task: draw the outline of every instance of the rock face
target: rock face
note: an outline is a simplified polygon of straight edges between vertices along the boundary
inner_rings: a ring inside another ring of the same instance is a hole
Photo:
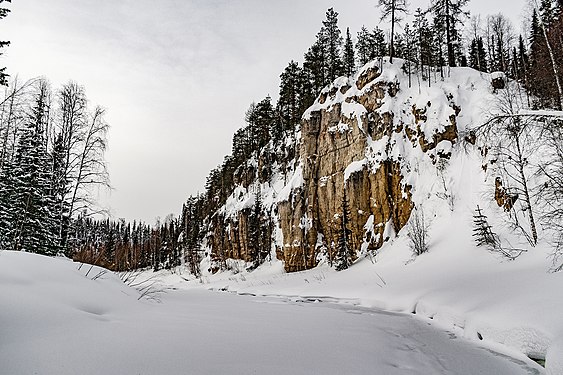
[[[248,238],[252,201],[260,199],[268,210],[274,229],[270,228],[274,242],[271,252],[284,262],[286,271],[291,272],[315,267],[322,258],[331,263],[335,258],[342,217],[343,200],[346,199],[350,210],[350,244],[359,254],[378,249],[405,226],[415,204],[412,193],[419,161],[437,166],[439,160],[447,161],[458,138],[458,118],[463,109],[457,103],[457,82],[451,91],[441,86],[424,89],[425,95],[415,95],[422,90],[402,86],[408,82],[399,62],[392,65],[385,61],[383,69],[374,62],[365,67],[353,78],[340,78],[323,90],[314,104],[304,114],[292,153],[294,160],[276,171],[269,182],[253,170],[240,176],[239,186],[229,198],[225,207],[213,216],[211,222],[212,233],[208,241],[214,259],[232,258],[250,261],[253,256]]]
[[[452,113],[442,131],[434,133],[430,139],[424,135],[424,125],[428,117],[424,115],[431,103],[421,109],[412,106],[412,116],[408,124],[401,120],[396,120],[393,111],[383,110],[386,100],[393,100],[400,88],[398,82],[379,79],[380,71],[375,65],[362,71],[353,83],[342,79],[323,91],[316,106],[311,107],[301,124],[301,140],[299,152],[303,178],[303,185],[292,192],[289,199],[278,204],[284,246],[276,252],[285,263],[286,271],[291,272],[315,267],[319,254],[325,255],[329,262],[333,260],[339,232],[343,200],[346,195],[350,209],[351,246],[355,249],[376,250],[391,236],[405,226],[412,210],[411,187],[404,179],[401,155],[391,155],[400,138],[425,152],[432,150],[442,141],[454,143],[457,139],[456,117],[461,109],[452,107]],[[440,150],[436,155],[447,159],[448,153]]]

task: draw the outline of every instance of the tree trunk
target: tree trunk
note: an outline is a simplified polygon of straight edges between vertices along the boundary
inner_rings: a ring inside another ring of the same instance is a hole
[[[390,46],[390,61],[391,65],[393,63],[394,49],[394,36],[395,16],[395,1],[397,0],[392,0],[391,9],[391,25]]]
[[[559,97],[559,104],[560,108],[559,109],[563,110],[563,89],[562,85],[560,81],[558,65],[557,64],[551,44],[549,40],[546,28],[544,23],[542,17],[538,17],[542,30],[548,50],[555,79]],[[534,5],[539,15],[539,12],[536,1],[534,1]]]

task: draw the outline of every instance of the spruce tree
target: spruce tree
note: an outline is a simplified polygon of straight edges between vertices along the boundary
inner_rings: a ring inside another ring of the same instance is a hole
[[[343,54],[344,72],[346,76],[352,76],[355,71],[355,60],[354,47],[349,28],[347,28]]]
[[[477,39],[472,39],[470,46],[469,53],[469,66],[475,69],[480,71],[487,72],[488,71],[487,67],[486,52],[483,41],[482,37],[478,37]]]
[[[364,25],[360,30],[357,35],[356,51],[359,64],[362,66],[368,62],[375,58],[375,53],[373,49],[373,36],[368,29]]]
[[[523,36],[520,34],[519,38],[517,55],[516,58],[516,63],[517,69],[516,74],[516,78],[528,88],[528,73],[527,69],[529,64],[529,59],[526,46],[524,40]]]
[[[248,240],[247,238],[249,260],[252,264],[251,269],[254,269],[262,263],[263,259],[261,259],[262,251],[261,252],[262,243],[261,228],[262,206],[259,194],[256,194],[254,206],[252,208],[248,216]]]
[[[449,67],[456,66],[456,57],[457,51],[460,47],[460,36],[458,30],[458,24],[461,23],[463,17],[467,17],[470,13],[464,10],[470,0],[432,0],[430,10],[434,14],[435,20],[435,28],[440,31],[440,34],[445,35],[446,49],[446,61]]]
[[[340,228],[338,234],[338,238],[335,263],[337,272],[350,267],[353,261],[354,253],[350,240],[351,232],[349,228],[350,214],[346,192],[344,191],[342,202],[342,210],[340,219]]]
[[[11,199],[8,209],[8,221],[10,225],[7,229],[7,236],[9,240],[9,248],[18,251],[24,251],[50,255],[56,255],[58,251],[57,227],[54,220],[55,210],[55,204],[52,196],[50,168],[50,160],[46,150],[46,140],[45,131],[47,127],[49,116],[49,90],[46,81],[40,81],[35,97],[35,102],[30,114],[26,120],[19,139],[13,164],[10,169],[10,180],[13,185],[9,187]]]
[[[325,68],[327,64],[325,51],[320,40],[317,40],[304,55],[304,61],[303,65],[304,73],[307,81],[304,87],[304,91],[310,95],[313,99],[324,87],[328,82],[328,76]]]
[[[385,32],[381,29],[376,26],[372,32],[372,38],[371,38],[374,57],[377,57],[381,59],[388,54],[388,47],[385,41]]]
[[[277,105],[277,110],[281,120],[282,132],[291,129],[299,123],[301,116],[305,109],[305,105],[309,105],[313,103],[305,103],[304,80],[304,74],[298,63],[292,60],[288,65],[280,76],[280,84],[279,97]],[[277,134],[274,138],[278,138]]]
[[[329,83],[333,81],[344,73],[344,66],[341,55],[343,40],[340,30],[338,26],[338,14],[333,8],[329,8],[326,14],[326,18],[323,22],[323,26],[320,33],[320,40],[325,51],[326,77]]]

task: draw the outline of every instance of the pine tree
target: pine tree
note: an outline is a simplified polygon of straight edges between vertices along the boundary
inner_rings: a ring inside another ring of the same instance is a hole
[[[374,57],[378,57],[381,59],[388,54],[388,47],[385,41],[385,32],[381,29],[376,26],[372,32],[372,41],[373,45],[372,46]]]
[[[390,60],[391,64],[395,55],[395,44],[394,40],[395,36],[395,28],[398,23],[402,20],[402,14],[406,14],[407,10],[407,0],[379,0],[378,5],[382,10],[381,20],[390,19],[391,29],[390,35],[389,52]]]
[[[346,32],[346,36],[343,54],[344,71],[345,75],[350,76],[354,75],[355,69],[355,60],[354,47],[349,28],[347,28]]]
[[[328,76],[326,72],[326,58],[325,51],[321,43],[318,39],[309,49],[304,56],[303,70],[306,78],[306,82],[304,86],[304,91],[310,94],[314,101],[314,98],[328,82]]]
[[[281,120],[282,131],[290,130],[298,124],[306,106],[308,107],[311,103],[305,103],[304,81],[305,79],[304,74],[298,63],[292,60],[288,65],[280,76],[280,86],[278,103],[276,107]],[[276,139],[281,137],[281,134],[274,136]]]

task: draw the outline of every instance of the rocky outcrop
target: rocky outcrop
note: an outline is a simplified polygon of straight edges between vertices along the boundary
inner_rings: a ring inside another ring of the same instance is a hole
[[[339,232],[343,198],[347,197],[350,213],[351,246],[355,249],[372,250],[378,249],[394,233],[398,233],[408,221],[413,205],[410,185],[404,181],[402,156],[393,157],[389,155],[396,139],[404,138],[411,142],[412,147],[420,147],[424,153],[434,149],[442,141],[457,142],[456,117],[460,109],[454,108],[447,124],[429,139],[425,135],[426,112],[431,105],[429,101],[426,108],[419,109],[413,106],[410,122],[398,121],[392,111],[382,111],[385,101],[396,96],[400,89],[399,82],[380,80],[380,70],[374,66],[366,69],[359,74],[354,86],[342,81],[327,89],[321,95],[318,102],[321,106],[317,109],[313,107],[302,122],[299,153],[304,183],[299,189],[295,189],[287,200],[279,203],[278,208],[284,244],[277,251],[278,257],[285,261],[286,271],[291,272],[315,267],[319,255],[325,255],[329,261],[333,260]],[[435,156],[448,158],[448,153],[439,151]],[[374,149],[373,142],[379,142],[379,150]]]
[[[237,187],[221,210],[212,216],[208,241],[215,264],[227,258],[241,259],[249,262],[254,260],[254,254],[249,245],[249,223],[255,191],[266,187],[266,199],[262,198],[272,221],[275,255],[284,262],[286,271],[290,272],[308,269],[316,266],[322,257],[331,263],[335,258],[342,217],[343,199],[347,200],[349,210],[350,246],[360,254],[379,248],[406,225],[414,206],[412,178],[418,162],[422,159],[430,165],[436,165],[439,159],[448,160],[458,137],[458,118],[462,108],[457,104],[453,94],[438,87],[415,99],[414,90],[402,87],[400,77],[404,75],[398,63],[377,65],[375,62],[366,66],[353,78],[340,78],[324,90],[303,117],[293,150],[287,154],[293,157],[276,164],[278,169],[271,175],[260,172],[269,161],[262,155],[246,169],[237,170],[234,177]],[[285,186],[280,190],[281,180]]]

